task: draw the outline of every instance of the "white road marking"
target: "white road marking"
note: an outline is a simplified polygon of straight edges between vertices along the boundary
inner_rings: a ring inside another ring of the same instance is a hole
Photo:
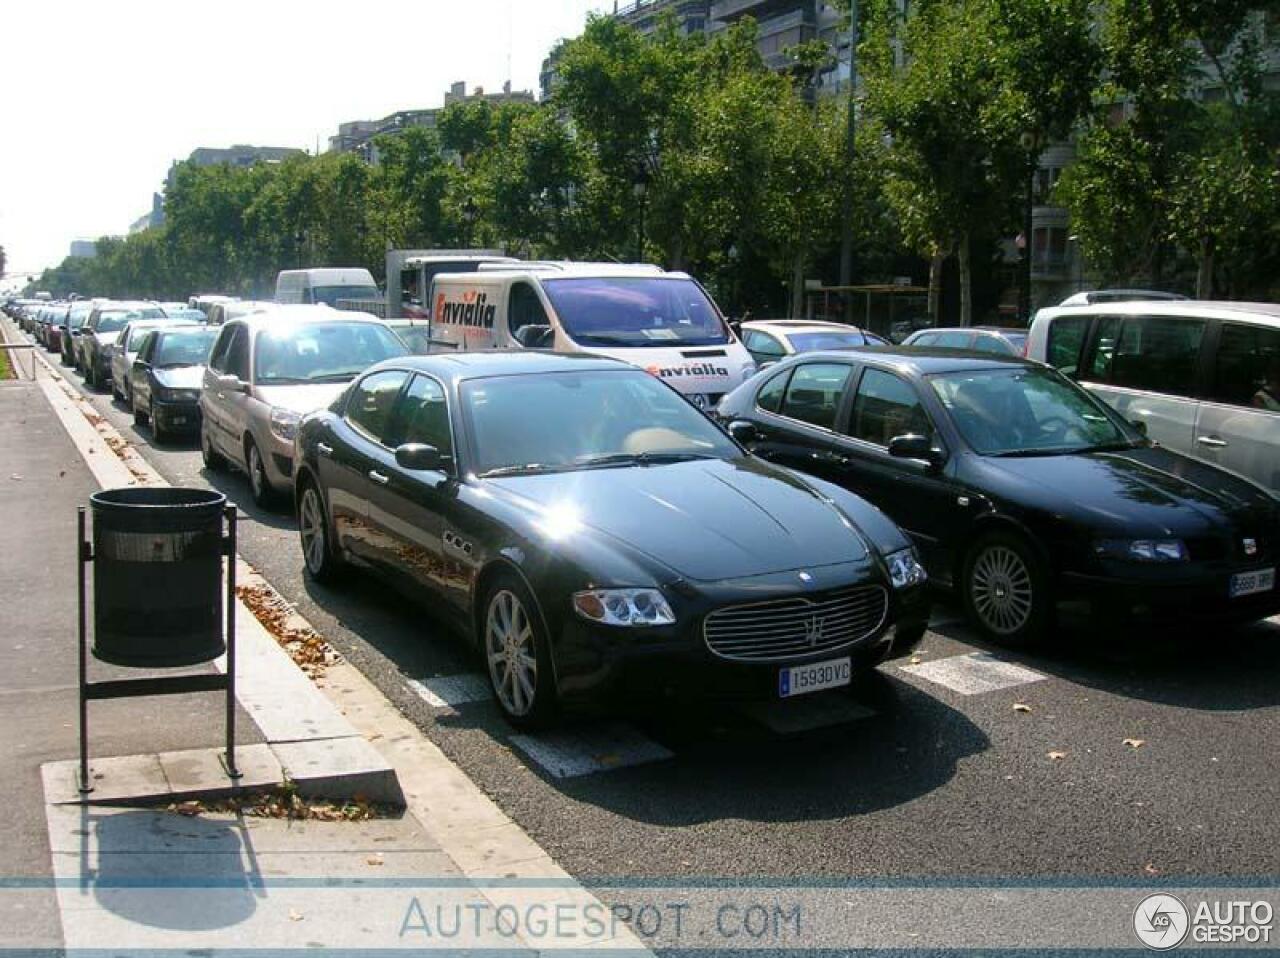
[[[438,709],[454,708],[458,706],[490,699],[489,686],[483,676],[471,672],[457,675],[420,679],[410,679],[406,684],[432,707]]]
[[[975,695],[1044,680],[1046,676],[1031,669],[999,659],[989,653],[977,652],[914,665],[905,665],[900,667],[903,672],[942,686],[962,695]]]
[[[851,722],[876,716],[875,711],[851,698],[844,692],[835,692],[802,697],[785,701],[752,703],[742,709],[746,714],[778,734],[794,734]]]
[[[570,778],[673,758],[673,752],[648,738],[630,726],[617,722],[589,729],[569,729],[534,735],[517,734],[512,736],[513,743],[554,778]]]

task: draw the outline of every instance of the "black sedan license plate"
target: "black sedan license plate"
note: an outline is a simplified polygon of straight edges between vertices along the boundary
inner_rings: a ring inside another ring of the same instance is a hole
[[[783,698],[849,685],[851,681],[851,657],[846,657],[798,666],[782,668],[779,673],[779,696]]]
[[[1275,567],[1252,572],[1240,573],[1233,576],[1230,582],[1230,597],[1235,598],[1270,591],[1275,587]]]

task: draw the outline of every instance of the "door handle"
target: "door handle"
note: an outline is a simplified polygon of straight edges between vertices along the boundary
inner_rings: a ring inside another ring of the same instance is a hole
[[[389,477],[375,470],[370,470],[367,474],[372,481],[380,485],[386,485],[389,481]]]
[[[330,446],[322,442],[317,442],[316,448],[318,453],[325,456],[331,456],[333,452],[333,448]]]
[[[1196,439],[1196,443],[1215,449],[1228,447],[1230,443],[1216,436],[1203,436]]]

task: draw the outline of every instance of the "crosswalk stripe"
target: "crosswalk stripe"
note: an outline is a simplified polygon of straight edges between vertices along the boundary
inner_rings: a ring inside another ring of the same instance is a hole
[[[942,686],[962,695],[975,695],[1044,680],[1046,676],[1029,668],[999,659],[987,652],[976,652],[918,664],[900,666],[901,671],[913,676]]]
[[[431,706],[438,709],[453,708],[457,706],[484,700],[489,698],[489,687],[483,676],[471,672],[457,675],[408,680],[407,685]]]
[[[590,728],[559,730],[536,735],[516,734],[510,738],[518,748],[554,778],[570,778],[673,758],[673,752],[626,724],[610,723]]]

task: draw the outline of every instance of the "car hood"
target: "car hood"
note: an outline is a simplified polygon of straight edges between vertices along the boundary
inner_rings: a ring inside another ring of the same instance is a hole
[[[255,387],[256,396],[269,405],[286,409],[302,415],[328,407],[349,385],[344,382],[301,385],[262,386]]]
[[[155,380],[161,385],[170,388],[193,388],[198,389],[202,387],[204,365],[191,365],[159,368],[154,369]]]
[[[1059,513],[1083,513],[1099,529],[1143,535],[1167,534],[1180,536],[1202,534],[1226,523],[1237,526],[1277,522],[1277,501],[1264,490],[1242,478],[1214,466],[1155,446],[1118,452],[1098,452],[1069,455],[986,460],[995,469],[1016,480],[1023,490],[1031,489],[1045,507]]]
[[[689,579],[708,581],[748,577],[863,560],[869,551],[849,516],[797,476],[754,459],[700,460],[660,465],[592,469],[569,473],[502,477],[484,482],[520,505],[539,513],[538,523],[545,528],[550,522],[574,530],[586,527],[628,545]]]

